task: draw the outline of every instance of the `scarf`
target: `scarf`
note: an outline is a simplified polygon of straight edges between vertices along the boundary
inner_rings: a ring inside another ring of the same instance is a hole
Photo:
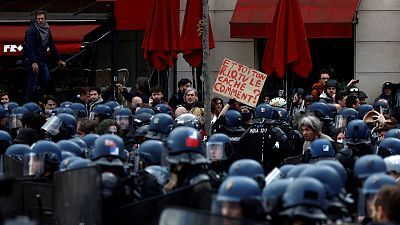
[[[41,37],[43,47],[46,48],[49,41],[50,35],[49,24],[48,26],[47,21],[43,26],[39,26],[37,22],[34,23],[34,24],[37,30],[38,30]]]

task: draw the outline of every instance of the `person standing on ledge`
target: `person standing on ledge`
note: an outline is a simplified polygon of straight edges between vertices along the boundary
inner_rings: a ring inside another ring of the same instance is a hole
[[[43,97],[42,94],[47,94],[48,88],[48,83],[50,79],[50,74],[46,60],[47,50],[49,47],[52,57],[56,60],[60,66],[65,67],[65,62],[60,59],[60,56],[57,50],[48,24],[46,21],[46,13],[43,11],[37,11],[33,20],[25,34],[25,42],[24,46],[26,69],[28,77],[27,84],[27,93],[26,98],[27,102],[35,102]]]

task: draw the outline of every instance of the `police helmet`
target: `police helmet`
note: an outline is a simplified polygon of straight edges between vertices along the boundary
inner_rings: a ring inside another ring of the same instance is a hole
[[[139,108],[135,113],[135,115],[144,114],[156,115],[155,114],[155,112],[150,108]]]
[[[7,116],[7,112],[6,111],[3,107],[3,106],[0,105],[0,118],[3,118]]]
[[[126,108],[119,108],[114,111],[114,116],[117,123],[121,128],[123,130],[128,130],[132,128],[132,113],[130,109]]]
[[[224,116],[225,120],[225,128],[232,131],[244,131],[244,129],[242,126],[242,117],[240,113],[236,110],[228,110],[225,114]]]
[[[61,151],[57,144],[53,142],[45,140],[39,140],[31,146],[32,152],[40,155],[44,155],[46,163],[48,163],[52,165],[56,165],[58,166],[62,159],[62,156]]]
[[[334,160],[321,160],[316,163],[316,165],[325,165],[329,166],[335,170],[339,176],[343,186],[346,184],[347,180],[347,174],[346,170],[342,164],[338,161]]]
[[[171,116],[165,113],[158,113],[151,118],[149,126],[149,131],[146,135],[146,138],[163,141],[167,139],[168,134],[169,134],[173,127],[173,120]]]
[[[91,164],[92,166],[92,161],[88,159],[79,158],[75,160],[69,164],[68,164],[66,169],[69,170],[85,168],[90,166]]]
[[[21,128],[22,126],[22,120],[23,116],[29,112],[30,111],[26,108],[21,106],[17,106],[12,110],[10,115],[9,116],[9,127],[10,129]]]
[[[361,120],[363,120],[364,116],[369,112],[373,110],[374,110],[373,106],[368,104],[363,104],[358,107],[358,111],[357,118]]]
[[[112,116],[112,110],[109,106],[102,104],[98,104],[100,105],[96,105],[93,109],[91,113],[90,111],[90,119],[94,119],[96,117],[100,117],[102,119],[110,119]]]
[[[161,165],[162,158],[165,153],[167,152],[167,150],[162,142],[158,140],[147,140],[142,143],[137,150],[138,150],[140,157],[140,159],[142,159],[146,162],[147,166],[152,165]]]
[[[92,153],[92,160],[96,160],[102,157],[106,157],[117,158],[122,160],[126,160],[126,155],[124,149],[124,143],[122,139],[118,136],[109,134],[105,134],[100,136],[95,140],[94,147],[94,149]]]
[[[279,167],[279,170],[281,174],[281,178],[287,178],[287,175],[289,171],[295,167],[295,165],[288,164],[284,164],[286,165],[281,165],[283,166]]]
[[[347,118],[347,122],[349,122],[357,118],[358,114],[357,110],[356,110],[352,108],[345,108],[341,110],[338,115],[342,115],[343,117]]]
[[[152,175],[156,178],[158,184],[162,186],[163,186],[167,183],[168,183],[170,175],[169,171],[164,167],[157,165],[153,165],[145,168],[145,171]]]
[[[121,105],[117,102],[115,101],[109,101],[105,103],[104,104],[104,105],[109,107],[110,108],[112,113],[114,113],[115,109]]]
[[[263,188],[261,197],[264,208],[267,213],[271,213],[275,212],[281,208],[282,206],[282,197],[291,181],[291,179],[280,179],[272,181],[270,184],[267,185]]]
[[[318,180],[324,185],[326,191],[326,195],[329,199],[337,195],[343,187],[344,187],[340,178],[336,171],[331,167],[326,165],[314,165],[307,168],[300,174],[299,178],[304,177],[312,177]]]
[[[392,176],[384,174],[372,174],[364,181],[362,192],[365,194],[377,194],[382,187],[386,185],[394,186],[396,185],[396,181]]]
[[[132,121],[136,124],[142,125],[149,124],[150,120],[151,119],[153,115],[155,115],[154,111],[152,109],[148,108],[141,108],[137,110],[134,115],[134,121]]]
[[[62,151],[65,151],[70,152],[75,155],[81,157],[85,156],[84,155],[84,151],[82,151],[81,147],[76,143],[70,140],[61,140],[57,142],[57,144]]]
[[[1,153],[11,145],[12,145],[12,139],[11,135],[7,132],[2,130],[0,130],[0,141],[2,144],[1,148],[2,152]]]
[[[377,155],[378,155],[384,158],[391,155],[399,155],[400,153],[400,139],[390,137],[388,138],[384,138],[384,139],[380,141],[377,151]]]
[[[329,115],[331,118],[335,118],[337,114],[337,109],[335,104],[329,104],[328,102],[327,106],[329,111]]]
[[[380,156],[371,154],[369,155],[365,155],[356,160],[354,167],[354,174],[356,178],[360,179],[364,179],[373,174],[378,173],[385,173],[387,169],[385,164],[383,160]]]
[[[10,156],[10,157],[15,159],[21,162],[23,161],[24,157],[25,154],[30,152],[31,150],[31,149],[28,145],[20,144],[14,144],[10,146],[9,146],[5,152],[5,155]]]
[[[381,109],[383,112],[387,112],[391,110],[390,109],[388,103],[385,101],[376,101],[373,105],[374,110],[378,112],[381,112]]]
[[[229,137],[225,134],[221,133],[216,133],[212,135],[208,138],[208,140],[206,141],[211,142],[223,142],[225,144],[231,145],[231,141]]]
[[[173,164],[185,163],[194,164],[203,164],[207,163],[207,159],[205,157],[204,151],[202,147],[202,139],[199,133],[196,129],[189,127],[178,127],[173,130],[170,134],[167,140],[166,145],[168,152],[167,161]]]
[[[63,151],[61,151],[62,156],[62,160],[66,159],[67,158],[75,156],[76,155],[70,152],[61,150]]]
[[[285,108],[287,104],[286,100],[285,99],[280,97],[278,97],[271,99],[271,101],[269,103],[270,105],[274,107]]]
[[[308,164],[302,163],[303,164],[299,164],[295,165],[295,167],[289,170],[287,174],[287,178],[295,178],[299,177],[300,173],[306,169],[307,168],[311,166],[312,165]]]
[[[17,107],[19,106],[19,104],[15,102],[9,102],[3,105],[4,110],[8,113],[6,114],[11,114],[12,110]]]
[[[283,211],[280,214],[291,218],[299,216],[311,219],[321,220],[325,220],[326,216],[323,210],[326,208],[325,191],[323,184],[315,178],[307,177],[302,177],[296,179],[289,184],[285,193],[282,198],[283,202],[283,207],[287,209]]]
[[[84,141],[80,138],[71,138],[73,139],[68,139],[71,141],[75,143],[80,147],[83,152],[85,152],[87,150],[87,146],[85,142],[86,141]]]
[[[316,162],[323,159],[333,159],[335,155],[335,151],[331,142],[325,139],[317,139],[312,142],[310,147],[311,148],[304,152],[304,161],[307,162]]]
[[[357,144],[366,143],[366,144],[370,143],[370,129],[369,129],[367,124],[362,120],[357,120],[357,119],[349,122],[345,130],[345,143],[350,144]]]
[[[233,147],[230,139],[226,134],[220,133],[215,133],[208,138],[207,143],[210,143],[208,144],[207,145],[207,154],[210,156],[207,158],[211,159],[211,150],[208,146],[213,143],[222,143],[223,145],[223,149],[222,156],[224,156],[219,159],[223,160],[228,159],[233,151]]]
[[[155,105],[154,110],[154,111],[156,114],[161,113],[165,113],[171,115],[173,114],[173,110],[172,109],[169,105],[162,103]]]
[[[27,103],[26,103],[22,106],[26,108],[27,108],[29,112],[41,113],[40,112],[42,111],[38,104],[34,102],[29,102]]]
[[[174,127],[185,126],[192,127],[196,129],[197,130],[201,130],[201,123],[197,116],[194,115],[189,113],[185,113],[180,115],[174,120]]]
[[[81,103],[73,103],[68,107],[74,111],[76,117],[80,118],[84,118],[87,117],[88,113],[87,112],[87,108]]]
[[[392,155],[385,158],[384,157],[384,161],[386,165],[387,171],[388,173],[393,172],[400,174],[400,155]]]
[[[4,153],[9,146],[12,145],[12,140],[10,134],[7,132],[0,130],[0,155]]]
[[[262,104],[257,105],[255,113],[255,118],[261,118],[272,119],[273,117],[273,109],[271,105],[264,103],[260,103]]]
[[[149,125],[142,125],[144,126],[140,126],[137,130],[136,128],[135,134],[135,138],[138,137],[145,137],[145,136],[149,130]]]
[[[256,176],[260,176],[264,177],[264,171],[261,164],[258,162],[252,159],[242,159],[235,161],[229,168],[228,172],[228,176],[246,176],[252,178]]]
[[[68,166],[73,162],[82,158],[77,156],[71,156],[73,157],[69,157],[62,160],[59,166],[59,170],[62,171],[63,171],[67,170]]]
[[[42,129],[52,136],[56,136],[70,138],[74,135],[75,135],[77,128],[77,122],[74,116],[65,113],[61,113],[59,114],[51,117],[42,127]]]
[[[288,113],[286,109],[283,108],[273,107],[273,119],[284,121],[288,121],[289,119]]]
[[[61,107],[57,107],[53,109],[52,112],[53,115],[59,115],[61,113],[69,114],[70,115],[74,117],[75,117],[75,113],[73,109],[69,108]]]
[[[234,202],[239,203],[243,199],[258,198],[261,194],[261,190],[259,186],[253,179],[243,176],[233,176],[227,178],[221,185],[218,190],[217,197],[217,201],[222,202]]]
[[[72,103],[71,101],[65,101],[60,103],[60,107],[65,108],[69,108]]]
[[[100,136],[97,134],[89,133],[91,134],[87,134],[82,137],[82,139],[85,143],[88,149],[93,149],[94,147],[94,146],[96,139]]]
[[[398,128],[395,128],[388,130],[386,134],[385,133],[385,138],[389,138],[390,137],[400,139],[400,129]]]
[[[324,120],[325,119],[330,119],[330,112],[328,107],[326,103],[318,102],[313,102],[310,107],[310,111],[314,113],[314,115],[320,119]]]

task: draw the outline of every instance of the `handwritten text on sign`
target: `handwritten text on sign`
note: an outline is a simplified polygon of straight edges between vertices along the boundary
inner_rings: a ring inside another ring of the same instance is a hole
[[[213,88],[213,92],[217,93],[230,98],[234,98],[238,101],[251,106],[255,107],[256,105],[263,86],[267,77],[267,75],[258,71],[236,62],[225,58],[223,62],[215,83]]]

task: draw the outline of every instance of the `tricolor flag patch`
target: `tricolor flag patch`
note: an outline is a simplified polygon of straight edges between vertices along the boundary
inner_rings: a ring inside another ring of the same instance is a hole
[[[200,143],[197,137],[197,131],[192,131],[194,132],[189,131],[188,137],[186,137],[185,142],[185,146],[188,147],[198,147]]]

